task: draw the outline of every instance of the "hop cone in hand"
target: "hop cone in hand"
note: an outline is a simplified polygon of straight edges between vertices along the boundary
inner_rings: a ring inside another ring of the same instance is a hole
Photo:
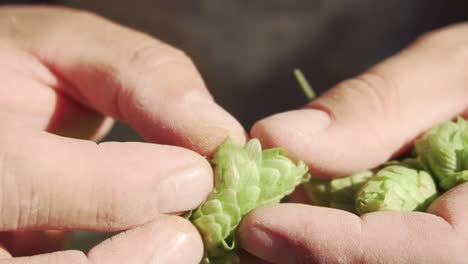
[[[416,141],[415,146],[416,153],[427,170],[431,172],[438,180],[440,185],[443,189],[447,190],[455,186],[468,180],[468,123],[460,117],[457,122],[447,122],[435,127],[424,134],[422,138]]]
[[[315,205],[334,208],[348,211],[354,213],[356,213],[354,202],[354,198],[357,191],[365,184],[367,180],[373,176],[373,171],[363,171],[347,177],[329,180],[323,179],[311,179],[310,181],[303,184],[305,192],[313,204]]]
[[[244,148],[237,146],[228,138],[217,150],[212,161],[215,174],[215,187],[206,202],[193,212],[189,218],[198,229],[203,237],[205,249],[205,257],[202,263],[238,263],[239,260],[234,252],[236,248],[236,230],[242,218],[254,208],[268,204],[279,203],[281,199],[292,192],[296,186],[308,179],[307,166],[302,162],[295,164],[285,156],[285,152],[280,149],[270,149],[262,151],[260,143],[257,139],[250,140]]]
[[[436,198],[437,194],[436,184],[430,174],[425,171],[415,169],[400,165],[390,165],[378,171],[375,176],[369,179],[356,195],[356,199],[355,203],[358,213],[361,214],[378,211],[424,211],[430,203]]]

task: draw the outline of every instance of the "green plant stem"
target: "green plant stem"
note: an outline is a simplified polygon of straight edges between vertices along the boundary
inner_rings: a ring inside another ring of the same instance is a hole
[[[308,100],[312,100],[316,98],[316,94],[312,87],[311,87],[309,83],[300,69],[295,69],[294,72],[294,74],[303,92]]]

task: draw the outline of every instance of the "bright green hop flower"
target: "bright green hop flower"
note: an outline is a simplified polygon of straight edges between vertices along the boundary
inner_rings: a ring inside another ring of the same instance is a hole
[[[375,176],[369,179],[364,186],[360,189],[356,195],[355,205],[359,214],[361,214],[378,211],[425,211],[427,207],[437,196],[437,190],[436,185],[431,175],[425,171],[412,168],[402,165],[390,165],[378,171]]]
[[[468,181],[468,123],[462,118],[458,118],[457,122],[445,122],[433,128],[424,134],[420,139],[415,142],[415,152],[427,170],[435,176],[439,182],[439,186],[446,190],[464,182]]]
[[[284,150],[275,148],[262,151],[260,143],[257,139],[250,140],[245,147],[237,146],[228,138],[217,150],[212,161],[214,167],[215,181],[214,189],[207,200],[189,216],[189,220],[197,227],[203,238],[205,250],[205,256],[202,263],[239,263],[239,259],[235,253],[237,247],[236,236],[236,230],[242,218],[253,209],[263,205],[279,203],[281,199],[292,192],[296,186],[309,179],[308,168],[302,161],[296,164],[287,158]]]
[[[334,208],[348,211],[354,213],[356,213],[354,202],[355,193],[365,184],[367,180],[373,176],[373,171],[363,171],[344,178],[338,178],[330,180],[328,179],[313,179],[303,184],[305,192],[308,197],[314,205]]]
[[[315,179],[313,178],[309,181],[303,184],[305,192],[308,197],[314,205],[339,209],[358,214],[355,205],[355,198],[356,194],[366,182],[378,172],[382,168],[392,165],[401,165],[415,169],[422,170],[422,166],[418,159],[409,158],[402,161],[389,161],[371,170],[362,171],[343,178],[327,179]]]

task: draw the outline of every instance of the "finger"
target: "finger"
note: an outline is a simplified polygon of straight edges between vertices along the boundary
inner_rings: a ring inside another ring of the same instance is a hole
[[[355,78],[342,82],[311,103],[304,109],[274,115],[256,123],[252,129],[251,134],[262,139],[265,144],[271,146],[280,146],[288,149],[292,157],[305,160],[315,174],[324,177],[332,175],[343,175],[376,166],[402,151],[422,132],[438,123],[451,118],[463,112],[468,106],[466,84],[468,80],[468,24],[462,24],[422,37],[407,49],[377,65]]]
[[[199,263],[203,255],[203,244],[199,234],[195,227],[183,218],[171,216],[172,217],[165,217],[153,223],[120,234],[102,243],[94,248],[89,252],[88,257],[92,263],[188,263]]]
[[[178,145],[190,148],[204,154],[209,154],[229,135],[238,143],[245,142],[245,133],[239,123],[229,114],[213,101],[204,83],[191,60],[183,53],[167,45],[148,36],[117,25],[96,16],[87,13],[55,8],[9,8],[1,10],[0,17],[9,25],[0,34],[12,38],[10,32],[14,32],[15,45],[20,45],[34,54],[69,85],[60,86],[58,80],[50,79],[48,85],[101,112],[126,121],[150,141]],[[14,23],[8,23],[12,18],[16,19]]]
[[[163,213],[175,213],[192,209],[205,200],[212,188],[212,168],[206,160],[190,150],[175,147],[143,143],[105,143],[98,145],[89,141],[64,138],[42,132],[35,132],[17,127],[9,128],[5,125],[0,133],[0,183],[0,231],[32,229],[89,229],[106,231],[119,230],[145,223]]]
[[[119,234],[103,242],[92,249],[87,256],[83,253],[78,251],[67,251],[47,254],[30,257],[16,258],[5,260],[5,263],[18,264],[49,263],[63,264],[68,263],[86,264],[127,263],[182,263],[187,264],[200,262],[203,252],[203,245],[200,237],[195,228],[188,222],[184,219],[173,216],[171,217],[164,217],[140,227]]]
[[[111,120],[105,119],[102,114],[81,105],[67,96],[52,89],[45,84],[53,75],[34,56],[11,45],[0,43],[0,78],[2,81],[0,88],[0,116],[3,120],[7,119],[16,123],[27,125],[32,128],[48,131],[59,135],[78,138],[97,140],[103,137],[109,130],[112,125]]]
[[[468,198],[468,183],[465,183],[449,190],[441,196],[429,207],[428,212],[435,214],[441,217],[451,224],[455,231],[464,237],[468,242],[468,215],[466,202]]]
[[[350,213],[334,209],[296,204],[282,204],[258,209],[244,219],[239,231],[241,244],[248,252],[274,263],[422,263],[465,263],[468,256],[466,249],[467,241],[461,234],[455,231],[451,225],[440,217],[431,214],[412,212],[381,212],[364,215],[360,218]]]

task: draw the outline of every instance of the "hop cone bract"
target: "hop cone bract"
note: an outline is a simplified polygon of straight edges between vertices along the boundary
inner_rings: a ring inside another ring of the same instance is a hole
[[[356,213],[354,202],[354,198],[356,193],[366,182],[369,178],[373,176],[373,171],[363,171],[344,178],[330,179],[313,179],[303,184],[304,188],[306,194],[314,205],[334,208],[348,211],[354,213]]]
[[[437,179],[441,188],[447,190],[455,186],[468,180],[468,122],[459,117],[456,123],[451,121],[443,123],[433,128],[424,134],[423,137],[415,142],[415,152],[427,170],[431,172]]]
[[[359,214],[361,214],[378,211],[424,211],[427,207],[437,196],[437,190],[435,182],[430,174],[423,170],[419,170],[401,165],[390,165],[378,171],[375,176],[369,179],[364,186],[360,189],[356,195],[355,205]]]
[[[236,230],[242,218],[254,208],[268,204],[279,203],[281,199],[292,192],[296,186],[308,179],[307,166],[302,162],[296,164],[287,158],[284,151],[280,149],[272,149],[262,150],[260,143],[257,139],[250,140],[245,147],[237,146],[228,138],[217,150],[212,161],[214,167],[215,179],[214,189],[207,200],[199,208],[192,212],[189,218],[198,229],[203,237],[205,252],[203,263],[237,263],[239,260],[233,252],[236,248]]]

